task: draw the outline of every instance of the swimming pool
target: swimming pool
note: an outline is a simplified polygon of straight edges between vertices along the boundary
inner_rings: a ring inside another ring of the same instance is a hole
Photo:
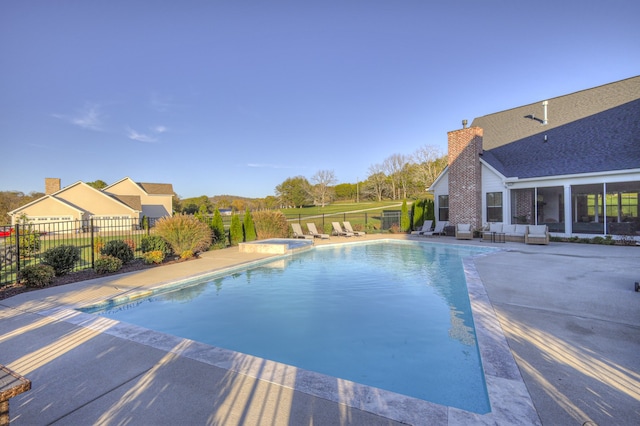
[[[391,243],[318,248],[228,276],[209,279],[169,293],[159,294],[132,304],[112,307],[100,315],[171,334],[385,389],[441,404],[479,413],[490,411],[467,295],[461,258],[480,253],[482,249],[444,245]]]

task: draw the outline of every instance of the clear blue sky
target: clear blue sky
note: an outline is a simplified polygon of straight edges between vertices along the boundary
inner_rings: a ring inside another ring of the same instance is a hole
[[[289,177],[301,175],[309,179],[317,170],[333,170],[340,183],[366,179],[368,167],[395,153],[409,155],[422,145],[434,145],[446,151],[446,132],[460,128],[462,119],[480,116],[638,75],[640,71],[640,4],[637,0],[445,1],[310,1],[46,1],[3,1],[0,5],[0,191],[44,192],[44,177],[60,177],[64,187],[77,181],[103,180],[110,184],[128,175],[136,181],[170,183],[182,198],[222,194],[256,197],[274,195],[274,187]]]

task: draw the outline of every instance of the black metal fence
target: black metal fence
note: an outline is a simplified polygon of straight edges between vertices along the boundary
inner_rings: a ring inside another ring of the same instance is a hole
[[[123,240],[132,247],[137,258],[142,257],[142,253],[139,248],[143,237],[149,234],[157,218],[145,218],[142,222],[128,218],[104,217],[80,221],[69,221],[19,224],[12,226],[0,226],[0,287],[16,283],[19,271],[27,266],[41,263],[43,253],[52,248],[62,245],[70,245],[80,248],[82,258],[75,266],[74,271],[93,268],[95,260],[100,256],[100,249],[110,240]],[[374,213],[367,212],[324,214],[315,215],[303,214],[285,215],[290,222],[298,222],[305,228],[307,223],[314,222],[319,232],[330,234],[333,232],[332,222],[340,222],[349,221],[355,230],[370,232],[384,232],[399,227],[401,214],[400,210],[386,210]],[[225,215],[222,220],[228,234],[232,216]]]
[[[133,248],[136,257],[141,257],[142,253],[139,249],[142,238],[147,235],[157,219],[153,218],[147,218],[142,221],[134,220],[130,218],[104,217],[78,221],[73,221],[20,224],[0,227],[0,287],[15,283],[20,270],[27,266],[41,263],[42,254],[52,248],[62,245],[72,245],[80,248],[81,254],[81,259],[75,266],[75,271],[93,268],[95,259],[99,257],[101,248],[110,240],[123,240]]]
[[[401,214],[401,210],[386,210],[373,213],[367,212],[358,212],[326,214],[311,215],[307,214],[289,214],[285,215],[290,222],[295,221],[303,225],[307,223],[315,223],[318,231],[323,230],[324,233],[331,234],[333,230],[332,222],[340,222],[349,221],[354,229],[371,233],[378,232],[383,232],[400,226]]]

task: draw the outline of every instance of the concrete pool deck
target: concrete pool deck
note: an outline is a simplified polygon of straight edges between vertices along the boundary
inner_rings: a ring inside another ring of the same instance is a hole
[[[258,374],[238,374],[236,366],[210,363],[211,356],[223,361],[228,353],[178,338],[164,337],[116,324],[104,319],[85,324],[63,307],[85,305],[219,269],[266,258],[267,254],[241,253],[235,248],[205,253],[199,260],[25,293],[0,302],[0,362],[32,380],[32,390],[10,400],[12,424],[358,424],[402,424],[373,411],[346,405],[304,391],[287,381],[304,380],[288,370],[252,357],[245,357],[243,367]],[[316,245],[382,238],[399,238],[476,246],[492,246],[502,249],[500,253],[475,258],[464,265],[478,274],[542,424],[582,425],[589,420],[597,424],[639,424],[640,416],[640,293],[633,292],[633,283],[640,280],[640,248],[553,243],[547,246],[531,246],[518,243],[493,244],[477,240],[461,241],[446,237],[430,238],[389,235],[316,240]],[[422,418],[414,424],[472,424],[463,416],[449,415],[443,419]],[[521,424],[535,424],[539,418],[512,419]],[[489,422],[500,424],[498,417]],[[271,376],[274,380],[257,379]]]

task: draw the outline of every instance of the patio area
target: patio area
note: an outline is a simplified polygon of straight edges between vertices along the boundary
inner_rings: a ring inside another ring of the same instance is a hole
[[[292,371],[264,361],[244,366],[257,374],[239,374],[230,360],[227,369],[207,362],[212,349],[169,336],[158,340],[158,333],[147,333],[105,321],[96,321],[89,327],[74,322],[61,307],[82,305],[226,268],[272,256],[264,253],[240,253],[237,248],[206,252],[199,260],[25,293],[0,301],[0,362],[31,380],[33,389],[11,399],[11,424],[169,424],[256,425],[260,424],[369,425],[394,425],[403,423],[362,406],[354,407],[299,390],[292,382]],[[475,258],[467,267],[479,276],[542,425],[581,425],[588,421],[601,425],[640,424],[640,293],[634,292],[634,281],[640,281],[640,248],[559,243],[539,247],[510,242],[498,244],[478,240],[458,241],[450,237],[429,238],[387,234],[372,236],[315,240],[315,245],[383,238],[397,238],[444,243],[499,247],[501,252]],[[435,424],[465,424],[464,417],[449,414]],[[510,424],[535,424],[537,419],[521,418]],[[434,424],[432,419],[424,418],[412,424]]]

